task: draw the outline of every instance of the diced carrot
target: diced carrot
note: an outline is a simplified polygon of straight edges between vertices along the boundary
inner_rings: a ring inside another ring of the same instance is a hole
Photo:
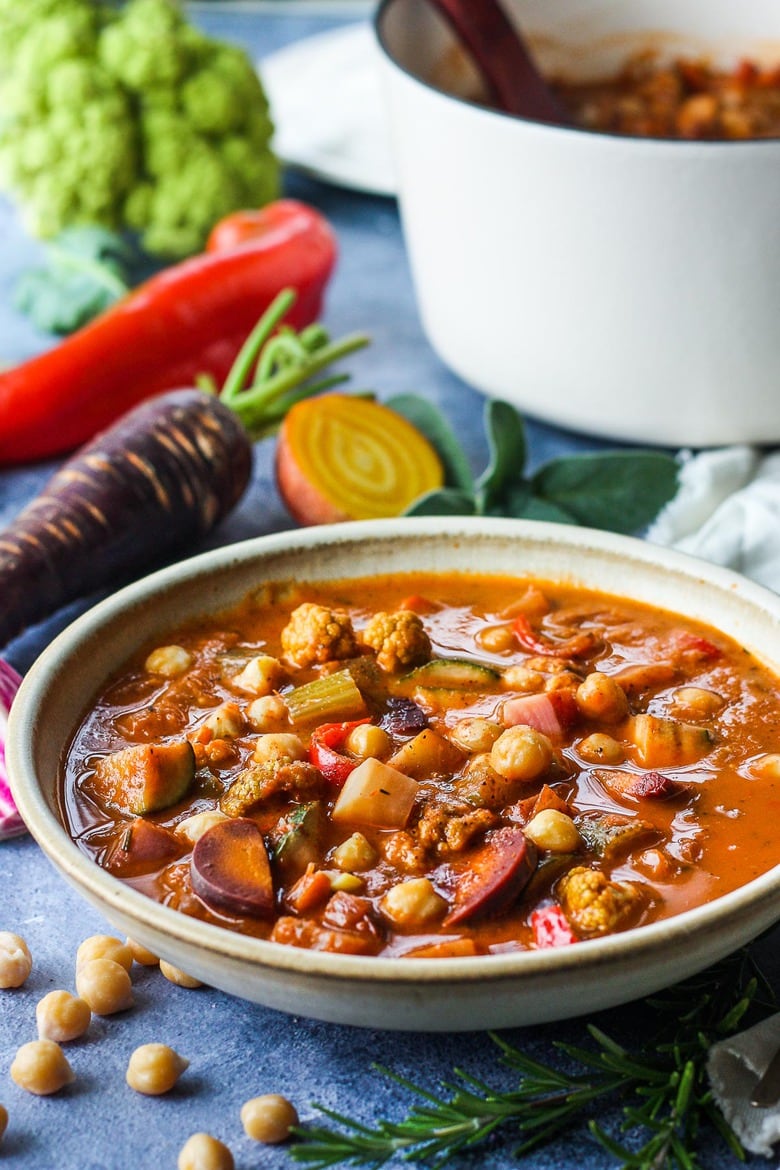
[[[322,870],[316,870],[313,862],[307,870],[294,884],[285,896],[285,902],[295,913],[302,914],[306,913],[327,899],[332,891],[330,879],[327,873]]]

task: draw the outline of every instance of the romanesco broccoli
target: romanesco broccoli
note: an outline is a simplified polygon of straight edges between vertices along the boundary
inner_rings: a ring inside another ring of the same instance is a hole
[[[48,238],[71,226],[87,223],[136,230],[146,251],[173,259],[199,250],[216,220],[238,208],[262,206],[278,195],[279,167],[270,145],[273,129],[263,88],[250,61],[242,49],[214,41],[188,23],[173,0],[131,0],[118,10],[101,0],[6,0],[0,1],[0,187],[15,198],[31,231]]]

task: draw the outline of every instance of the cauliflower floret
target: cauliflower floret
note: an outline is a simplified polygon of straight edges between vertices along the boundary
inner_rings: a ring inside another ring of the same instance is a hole
[[[431,653],[431,644],[420,617],[411,610],[401,610],[394,612],[379,612],[374,615],[363,630],[361,636],[362,643],[376,652],[376,661],[383,670],[392,672],[404,667],[416,665],[428,660]]]
[[[298,666],[322,665],[327,662],[353,657],[359,652],[350,618],[345,612],[333,610],[319,604],[306,602],[301,604],[292,612],[288,623],[282,631],[281,642],[285,655]]]
[[[576,931],[583,936],[599,936],[613,933],[628,926],[638,915],[642,906],[642,897],[636,886],[630,883],[610,881],[602,871],[583,867],[575,867],[558,882],[558,894],[565,914]]]

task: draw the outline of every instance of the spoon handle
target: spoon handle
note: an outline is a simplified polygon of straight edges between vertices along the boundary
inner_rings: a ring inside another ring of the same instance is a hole
[[[469,53],[489,91],[490,98],[497,107],[505,112],[548,123],[565,124],[568,120],[556,103],[521,37],[497,0],[428,0],[448,22]]]

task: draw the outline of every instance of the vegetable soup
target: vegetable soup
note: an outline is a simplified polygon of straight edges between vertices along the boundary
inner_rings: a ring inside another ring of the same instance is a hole
[[[67,752],[60,784],[61,814],[79,848],[117,878],[180,911],[238,931],[298,947],[349,954],[429,957],[474,955],[578,943],[670,916],[717,898],[772,868],[780,858],[773,828],[780,802],[780,681],[734,640],[692,620],[628,600],[559,583],[490,575],[413,573],[332,582],[265,584],[238,609],[176,630],[121,669],[84,717]]]

